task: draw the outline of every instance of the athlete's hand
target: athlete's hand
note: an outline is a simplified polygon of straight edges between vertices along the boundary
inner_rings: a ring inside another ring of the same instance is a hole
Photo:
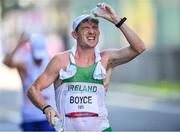
[[[120,17],[119,17],[111,6],[105,3],[98,3],[97,6],[98,7],[102,10],[103,10],[104,13],[95,13],[96,18],[97,17],[101,17],[115,24],[116,24],[120,21]]]
[[[54,123],[55,125],[54,120],[54,116],[57,116],[60,120],[61,118],[61,117],[59,113],[55,111],[52,107],[49,107],[46,109],[45,110],[46,117],[48,121],[51,125],[52,126],[54,127]]]

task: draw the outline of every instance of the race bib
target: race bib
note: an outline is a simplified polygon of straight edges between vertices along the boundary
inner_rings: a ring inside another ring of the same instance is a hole
[[[93,113],[98,114],[99,110],[98,112],[98,103],[97,96],[94,92],[94,94],[90,93],[86,93],[86,92],[81,94],[76,92],[68,92],[67,94],[66,92],[65,99],[65,111],[66,115],[73,113]]]

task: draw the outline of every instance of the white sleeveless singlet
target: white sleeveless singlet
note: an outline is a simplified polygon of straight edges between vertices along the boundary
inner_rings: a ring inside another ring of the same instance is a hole
[[[62,117],[63,127],[65,131],[102,131],[109,127],[109,122],[107,118],[108,114],[105,104],[105,89],[103,83],[103,79],[105,78],[99,79],[94,79],[94,73],[100,61],[100,60],[94,64],[90,66],[86,67],[80,67],[73,63],[72,56],[70,58],[70,63],[68,67],[65,72],[67,71],[67,73],[60,72],[60,74],[70,74],[70,76],[66,75],[67,77],[63,79],[61,79],[62,81],[60,86],[55,90],[56,102],[56,106]],[[71,67],[70,71],[67,69]],[[62,76],[64,75],[59,75]]]

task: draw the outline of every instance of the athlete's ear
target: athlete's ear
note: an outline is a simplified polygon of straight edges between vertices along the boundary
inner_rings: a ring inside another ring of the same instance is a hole
[[[71,34],[74,39],[77,39],[78,38],[76,30],[75,32],[74,30]]]

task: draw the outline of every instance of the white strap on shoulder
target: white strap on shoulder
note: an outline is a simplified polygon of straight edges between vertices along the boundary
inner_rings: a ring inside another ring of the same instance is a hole
[[[66,69],[66,70],[61,69],[59,73],[60,75],[60,79],[62,80],[67,79],[74,76],[75,75],[77,71],[77,67],[74,65],[69,64]]]
[[[71,63],[76,64],[75,61],[75,56],[76,48],[77,48],[76,44],[75,44],[70,51],[70,62],[71,62],[67,67],[65,71],[62,68],[59,73],[60,75],[60,79],[62,80],[67,79],[74,76],[75,75],[77,71],[77,67],[76,66],[71,64]],[[100,52],[98,47],[96,47],[95,50],[95,61],[97,64],[93,74],[93,78],[96,79],[105,79],[106,75],[106,71],[104,67],[103,67],[101,63],[101,59]]]

